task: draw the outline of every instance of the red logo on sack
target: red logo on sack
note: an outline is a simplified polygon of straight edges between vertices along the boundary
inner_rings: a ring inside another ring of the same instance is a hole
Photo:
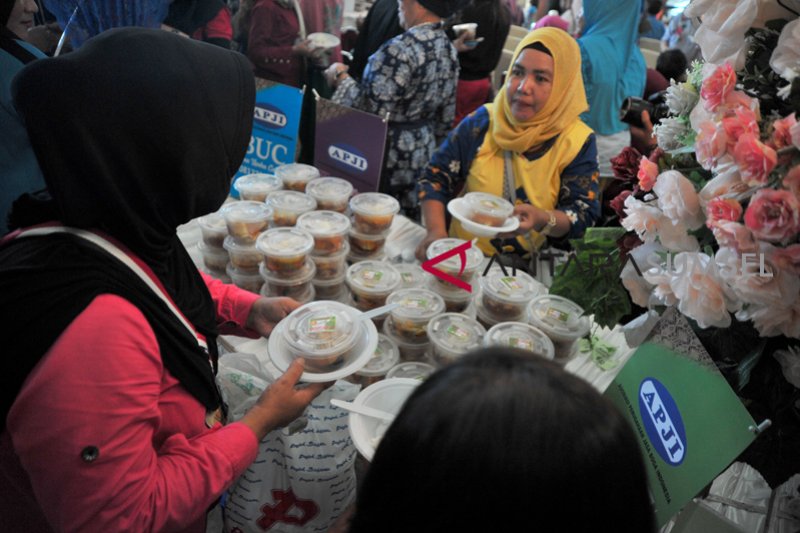
[[[438,269],[433,266],[454,256],[458,255],[461,263],[458,275],[462,274],[466,266],[466,251],[472,246],[472,242],[468,241],[450,250],[421,263],[422,269],[443,280],[467,291],[471,293],[471,285],[456,277],[446,273]]]
[[[271,491],[272,496],[276,503],[273,506],[266,504],[260,508],[263,514],[255,523],[264,530],[268,530],[275,524],[280,522],[295,525],[304,525],[319,514],[319,507],[314,501],[300,499],[295,496],[291,488],[286,491],[276,490]]]

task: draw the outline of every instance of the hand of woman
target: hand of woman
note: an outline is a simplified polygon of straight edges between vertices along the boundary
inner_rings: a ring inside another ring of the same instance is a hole
[[[349,67],[339,62],[334,62],[324,72],[325,79],[329,86],[336,88],[343,77],[348,76],[347,72]]]
[[[295,55],[310,56],[314,47],[309,39],[298,39],[295,43],[292,48],[292,53]]]
[[[547,221],[548,217],[547,213],[543,210],[528,203],[515,204],[512,215],[517,217],[520,221],[519,226],[514,232],[502,233],[497,236],[501,238],[512,238],[518,235],[525,234],[537,227],[541,227]]]
[[[269,336],[278,322],[287,316],[294,310],[300,306],[300,303],[291,298],[285,297],[271,297],[273,298],[262,297],[255,301],[248,316],[246,324],[247,328],[256,332],[265,337]]]
[[[434,229],[428,231],[425,237],[418,245],[415,251],[416,258],[420,261],[428,260],[426,255],[427,249],[431,243],[437,240],[448,237],[447,231]]]

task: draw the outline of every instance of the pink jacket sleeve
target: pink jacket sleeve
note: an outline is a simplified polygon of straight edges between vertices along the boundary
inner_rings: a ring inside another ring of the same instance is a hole
[[[179,530],[202,524],[207,509],[256,457],[258,444],[252,431],[239,422],[206,430],[204,407],[186,392],[164,367],[153,331],[139,309],[116,295],[99,295],[68,327],[29,376],[8,415],[7,426],[16,453],[31,482],[36,499],[55,530],[128,531]]]
[[[201,271],[201,275],[206,283],[215,305],[220,333],[243,336],[251,338],[258,338],[259,334],[245,327],[253,303],[261,296],[230,284],[224,283]]]

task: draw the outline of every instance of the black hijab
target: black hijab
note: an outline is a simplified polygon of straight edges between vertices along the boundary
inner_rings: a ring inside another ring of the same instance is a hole
[[[244,157],[250,135],[255,93],[251,67],[243,55],[163,31],[135,28],[107,30],[67,56],[33,62],[18,74],[12,88],[13,99],[26,126],[52,198],[50,202],[17,203],[14,215],[29,222],[45,221],[54,211],[65,226],[99,229],[123,244],[150,266],[182,313],[208,340],[211,356],[216,362],[216,316],[210,294],[175,233],[178,225],[217,209],[226,197],[230,181]],[[16,362],[11,390],[4,390],[3,420],[25,377],[70,322],[99,294],[119,294],[139,308],[155,331],[164,364],[191,394],[211,410],[221,403],[208,357],[169,310],[133,273],[93,246],[68,235],[20,238],[0,249],[0,337],[11,341],[9,360]]]
[[[180,30],[190,36],[199,28],[203,26],[215,17],[224,6],[222,0],[174,0],[170,5],[164,23]]]

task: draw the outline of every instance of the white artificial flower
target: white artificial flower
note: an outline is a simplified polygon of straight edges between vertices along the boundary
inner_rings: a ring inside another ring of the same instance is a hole
[[[632,263],[627,262],[621,271],[619,276],[623,286],[628,292],[633,303],[647,309],[653,288],[636,270]]]
[[[701,328],[716,327],[726,328],[730,326],[731,320],[730,312],[736,311],[740,306],[736,300],[735,296],[720,277],[715,262],[706,254],[694,252],[683,252],[675,255],[673,262],[673,269],[669,285],[678,301],[678,310],[683,314],[695,320]]]
[[[630,195],[625,199],[624,206],[624,211],[626,215],[621,221],[621,225],[628,231],[635,231],[637,235],[643,242],[648,243],[654,242],[658,232],[658,227],[662,220],[665,220],[661,211],[654,202],[643,202]]]
[[[678,119],[673,117],[666,117],[661,120],[659,124],[654,125],[654,131],[659,147],[667,151],[677,149],[683,146],[681,139],[689,133],[689,129],[685,123]]]
[[[754,326],[761,336],[768,337],[782,335],[792,338],[800,339],[800,298],[788,306],[784,306],[772,304],[768,305],[750,305],[736,313],[737,320],[743,321],[752,320]]]
[[[676,223],[665,216],[662,221],[658,224],[658,241],[667,249],[674,252],[693,252],[699,250],[699,243],[697,238],[689,234],[686,226],[681,222]]]
[[[800,19],[796,19],[784,26],[770,60],[770,65],[773,70],[783,78],[790,82],[800,74]]]
[[[680,224],[691,230],[695,230],[701,227],[705,221],[705,215],[701,207],[699,197],[693,184],[679,171],[669,170],[659,175],[652,190],[658,197],[657,203],[662,212],[669,218],[673,225]]]
[[[715,257],[721,276],[736,295],[743,303],[748,304],[788,306],[800,297],[800,278],[779,268],[772,262],[771,257],[774,246],[761,242],[757,253],[741,254],[730,248],[724,247],[717,251]]]
[[[666,91],[665,101],[673,115],[688,115],[699,101],[699,95],[695,90],[691,83],[687,82],[678,83],[672,82],[670,86]]]
[[[731,156],[725,155],[716,166],[714,178],[707,182],[703,188],[699,193],[700,200],[703,205],[707,204],[711,200],[717,197],[721,197],[738,199],[748,197],[752,193],[754,189],[746,184],[742,179],[739,168],[736,164]]]
[[[700,46],[703,57],[707,62],[719,65],[729,60],[737,71],[744,67],[746,47],[745,34],[752,25],[758,14],[758,0],[694,0],[684,11],[685,16],[701,18],[702,23],[697,29],[693,37],[694,41]]]

